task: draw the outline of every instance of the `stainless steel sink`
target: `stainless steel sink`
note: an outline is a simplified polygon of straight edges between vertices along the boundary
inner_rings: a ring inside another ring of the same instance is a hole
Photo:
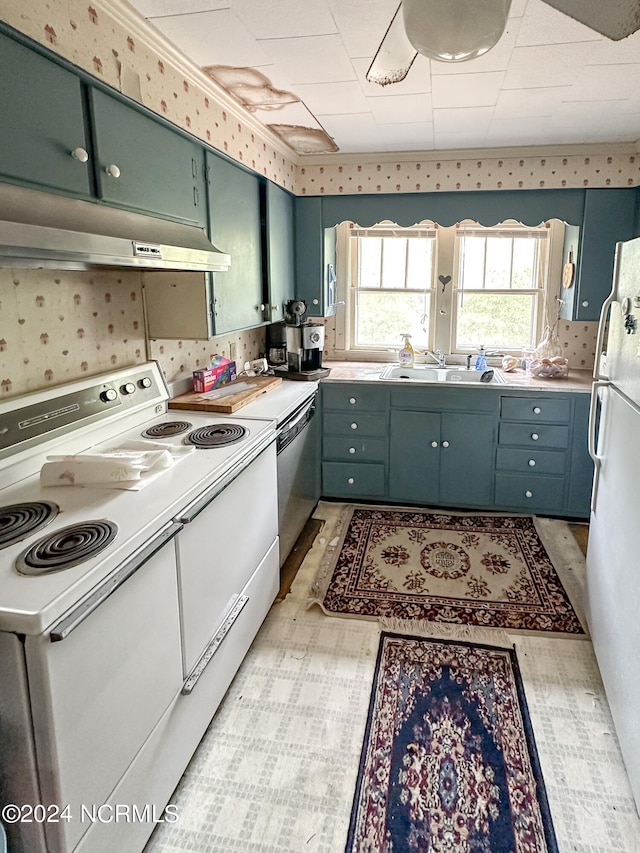
[[[426,383],[436,383],[443,382],[451,384],[504,384],[504,380],[497,370],[489,369],[485,371],[479,371],[462,367],[435,367],[418,365],[413,367],[406,367],[395,365],[389,365],[383,369],[380,375],[381,380],[408,380]]]

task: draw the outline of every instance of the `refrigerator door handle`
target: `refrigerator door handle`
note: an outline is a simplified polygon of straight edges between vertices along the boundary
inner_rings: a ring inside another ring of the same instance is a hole
[[[601,458],[597,455],[596,440],[597,406],[599,395],[599,389],[612,386],[610,382],[606,380],[595,380],[592,385],[589,415],[588,430],[588,451],[590,456],[594,463],[594,474],[591,499],[591,512],[595,511],[597,495]]]
[[[623,243],[619,242],[616,245],[614,260],[614,268],[611,291],[603,303],[601,310],[597,334],[594,369],[593,377],[595,381],[606,379],[600,372],[600,364],[605,333],[608,312],[611,306],[617,299],[621,265],[620,261]]]

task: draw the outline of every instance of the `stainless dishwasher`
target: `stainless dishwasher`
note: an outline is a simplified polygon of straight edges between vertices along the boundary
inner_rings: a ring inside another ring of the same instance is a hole
[[[320,449],[319,419],[316,415],[317,394],[309,398],[277,428],[277,445],[278,512],[280,544],[280,567],[284,563],[320,497],[319,459]]]

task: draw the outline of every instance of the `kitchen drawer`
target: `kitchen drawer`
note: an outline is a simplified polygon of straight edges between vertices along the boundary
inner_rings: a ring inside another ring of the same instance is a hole
[[[562,451],[520,449],[505,447],[499,447],[497,451],[497,468],[515,472],[528,472],[532,474],[565,474],[566,456]]]
[[[495,502],[497,506],[514,507],[549,512],[561,511],[563,504],[565,477],[548,477],[536,475],[497,473],[495,481]]]
[[[334,409],[354,411],[375,411],[384,412],[387,407],[387,390],[368,386],[338,385],[322,384],[322,400],[324,409]]]
[[[501,422],[499,426],[499,445],[517,445],[537,447],[544,447],[567,448],[569,444],[569,427],[565,425],[557,425],[530,423],[513,423]]]
[[[323,458],[341,459],[353,461],[380,461],[384,462],[386,458],[387,444],[386,440],[382,438],[359,437],[357,433],[352,436],[325,436],[323,443]]]
[[[322,462],[323,494],[331,496],[358,497],[383,497],[385,493],[385,465],[375,463],[356,463]]]
[[[323,435],[352,435],[385,436],[387,432],[387,413],[380,414],[354,413],[342,413],[324,412],[323,417]]]
[[[551,423],[568,423],[570,419],[570,400],[566,398],[533,396],[529,397],[519,397],[503,396],[501,400],[501,417],[508,420],[529,421],[539,421]]]

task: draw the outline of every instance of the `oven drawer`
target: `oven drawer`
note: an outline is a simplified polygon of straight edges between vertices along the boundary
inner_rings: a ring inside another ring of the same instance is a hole
[[[273,442],[252,462],[204,509],[187,524],[177,537],[178,569],[183,637],[183,663],[185,675],[190,672],[223,620],[233,599],[242,591],[278,534],[278,506],[276,478],[276,448]]]
[[[48,850],[57,853],[72,851],[91,823],[80,820],[81,804],[98,805],[106,801],[180,689],[183,682],[174,542],[167,543],[159,550],[60,642],[51,642],[49,634],[26,637],[25,645],[42,802],[69,803],[74,820],[45,823]]]

